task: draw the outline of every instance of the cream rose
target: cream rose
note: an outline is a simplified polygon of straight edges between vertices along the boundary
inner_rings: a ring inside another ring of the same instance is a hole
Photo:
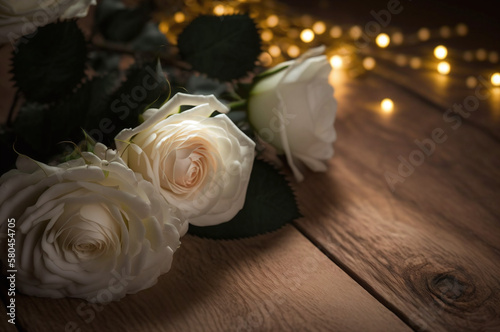
[[[321,55],[324,51],[324,47],[318,47],[307,52],[295,60],[282,63],[262,74],[252,89],[248,100],[249,114],[249,120],[261,138],[275,147],[279,153],[284,153],[291,168],[297,180],[301,181],[303,177],[296,164],[300,161],[314,171],[326,171],[326,161],[333,156],[333,148],[332,144],[336,138],[336,133],[333,126],[337,105],[333,95],[333,89],[328,82],[328,78],[331,68],[325,55]]]
[[[128,168],[115,152],[107,149],[101,144],[97,144],[95,154],[85,152],[82,158],[56,166],[49,166],[22,156],[18,158],[17,169],[5,173],[0,180],[0,244],[4,266],[8,266],[7,253],[11,242],[15,241],[16,257],[16,287],[25,294],[52,298],[67,297],[83,298],[92,302],[106,302],[120,299],[126,294],[135,293],[155,284],[159,275],[169,271],[172,262],[173,254],[180,244],[179,238],[188,228],[172,215],[168,206],[150,183]],[[15,238],[8,234],[8,221],[15,218]]]
[[[39,27],[46,25],[59,19],[67,19],[86,16],[90,5],[95,5],[97,0],[46,0],[42,1],[38,0],[10,0],[10,1],[0,1],[0,44],[7,42],[13,42],[21,37],[32,33]]]
[[[118,151],[133,171],[142,173],[145,178],[152,182],[155,187],[171,205],[177,208],[178,215],[192,224],[199,226],[214,225],[231,220],[243,206],[253,162],[255,143],[239,130],[226,115],[220,114],[214,117],[209,116],[216,110],[224,114],[228,109],[212,95],[208,96],[198,96],[179,93],[159,109],[149,109],[144,113],[145,121],[139,126],[133,129],[126,129],[119,133],[115,139]],[[182,105],[197,107],[178,114]]]

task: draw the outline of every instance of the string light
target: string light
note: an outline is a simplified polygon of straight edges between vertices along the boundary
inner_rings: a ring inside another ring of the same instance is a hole
[[[381,101],[381,110],[385,113],[392,113],[392,112],[394,108],[394,104],[392,100],[388,98],[386,98]]]
[[[309,29],[304,29],[300,34],[300,38],[303,42],[308,43],[309,43],[314,40],[315,35],[314,34],[313,30]]]
[[[279,20],[278,16],[273,14],[274,15],[270,15],[266,20],[266,24],[267,22],[268,27],[272,28],[277,26],[279,22]]]
[[[448,51],[446,47],[441,45],[438,45],[434,50],[434,54],[437,59],[444,59],[447,57]]]
[[[260,61],[262,65],[266,67],[271,65],[273,60],[270,54],[266,52],[262,52],[259,57],[259,61]]]
[[[477,79],[473,76],[469,76],[468,78],[467,76],[466,82],[466,86],[471,89],[476,87],[477,85]]]
[[[185,21],[185,14],[181,12],[176,12],[174,15],[174,21],[177,23],[181,23]]]
[[[325,23],[321,21],[316,21],[318,22],[315,22],[312,28],[312,29],[315,33],[319,35],[323,34],[326,30],[326,28]]]
[[[422,27],[424,28],[419,29],[417,33],[418,39],[422,41],[425,41],[429,39],[430,37],[430,30],[428,28]]]
[[[495,86],[500,86],[500,73],[494,73],[491,77],[491,83]]]
[[[159,24],[158,29],[164,34],[166,34],[169,30],[169,26],[167,22],[165,21],[163,21]]]
[[[399,66],[403,67],[407,65],[408,60],[406,56],[402,54],[398,54],[395,59],[396,64]]]
[[[363,67],[367,70],[371,70],[375,68],[376,63],[375,59],[371,57],[365,57],[367,58],[363,59]]]
[[[463,23],[461,23],[456,26],[456,32],[459,36],[463,36],[467,35],[468,31],[468,26]]]
[[[335,55],[331,57],[330,60],[331,67],[334,69],[338,69],[342,67],[343,65],[343,61],[342,57],[338,55]]]
[[[379,46],[380,48],[384,48],[387,47],[390,43],[390,39],[388,35],[384,33],[382,33],[377,36],[375,41],[376,41],[377,46]]]
[[[438,63],[437,70],[440,74],[445,75],[447,75],[450,71],[450,64],[448,62],[444,61]]]
[[[415,69],[419,69],[421,66],[421,59],[417,57],[412,57],[409,63],[411,68]]]
[[[358,26],[356,25],[350,28],[352,29],[349,30],[349,34],[351,38],[356,40],[360,38],[362,35],[362,29]]]
[[[268,50],[269,54],[273,57],[279,57],[281,54],[281,50],[279,46],[275,45],[271,45]]]
[[[264,41],[268,42],[273,39],[273,34],[271,30],[265,30],[263,31],[262,31],[261,35],[261,39]]]
[[[342,28],[339,26],[333,26],[330,30],[330,36],[333,38],[340,38],[342,35]]]
[[[401,45],[403,43],[404,39],[404,37],[402,33],[400,32],[394,32],[396,33],[392,34],[391,41],[396,45]]]
[[[481,61],[485,61],[487,57],[487,51],[485,49],[481,48],[476,51],[476,56],[477,60]]]
[[[499,56],[497,52],[495,51],[491,51],[489,54],[488,58],[491,63],[497,63],[499,59]]]
[[[451,28],[448,26],[442,26],[439,31],[441,37],[445,38],[449,38],[451,35]]]
[[[299,56],[300,55],[300,51],[299,47],[295,45],[288,46],[287,53],[291,58],[295,58]]]

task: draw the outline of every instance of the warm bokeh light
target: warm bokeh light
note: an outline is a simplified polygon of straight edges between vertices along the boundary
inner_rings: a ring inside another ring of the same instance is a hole
[[[412,69],[419,69],[421,67],[422,63],[421,59],[418,57],[412,57],[410,60],[409,64]]]
[[[445,75],[447,75],[450,71],[450,64],[448,62],[444,61],[438,63],[437,70],[440,74]]]
[[[434,54],[437,59],[444,59],[447,57],[448,51],[446,47],[442,45],[438,45],[434,50]]]
[[[287,37],[291,39],[295,39],[299,37],[300,34],[298,30],[293,28],[292,28],[287,31]]]
[[[468,62],[469,62],[473,61],[474,57],[474,54],[470,51],[465,51],[463,55],[464,60]]]
[[[342,67],[343,65],[343,61],[342,57],[338,55],[335,55],[331,57],[330,60],[331,67],[334,69],[338,69]]]
[[[288,46],[287,53],[290,57],[295,58],[299,56],[300,55],[300,51],[299,47],[295,45]]]
[[[449,38],[451,35],[451,28],[448,26],[442,26],[439,31],[440,36],[443,38]]]
[[[466,86],[471,89],[476,87],[478,82],[477,79],[473,76],[469,76],[468,78],[467,76],[466,82]]]
[[[491,51],[489,54],[488,58],[491,63],[497,63],[499,60],[499,56],[497,52],[495,51]]]
[[[169,26],[167,22],[165,21],[163,21],[159,24],[158,29],[164,34],[166,34],[169,30]]]
[[[342,35],[342,28],[339,26],[333,26],[330,30],[330,36],[333,38],[340,38]]]
[[[398,54],[395,59],[395,61],[398,66],[402,67],[406,66],[408,62],[408,58],[403,54]]]
[[[384,48],[388,46],[390,43],[390,38],[387,34],[383,33],[382,33],[377,36],[375,41],[376,41],[377,46],[381,47],[379,48]]]
[[[491,83],[495,86],[500,86],[500,73],[494,73],[491,77]]]
[[[214,7],[213,12],[215,15],[220,16],[224,15],[224,6],[221,4],[219,4]]]
[[[396,33],[392,34],[391,41],[396,45],[401,45],[403,43],[404,39],[404,35],[400,32],[394,32]]]
[[[316,21],[318,22],[315,22],[312,28],[312,29],[315,33],[319,35],[323,34],[326,30],[326,26],[324,22],[320,21]]]
[[[177,23],[181,23],[185,21],[185,14],[181,12],[176,12],[174,15],[174,21]]]
[[[273,34],[271,30],[265,30],[263,31],[262,31],[261,35],[261,39],[264,41],[268,42],[268,41],[272,40],[273,36]]]
[[[367,70],[371,70],[375,68],[376,63],[375,59],[371,57],[365,57],[367,58],[363,59],[363,67]]]
[[[468,31],[468,26],[463,23],[461,23],[456,26],[456,32],[459,36],[463,36],[467,35]]]
[[[279,57],[281,54],[281,50],[279,46],[275,45],[271,45],[268,50],[269,54],[273,57]]]
[[[486,60],[488,55],[486,50],[482,48],[481,48],[476,51],[476,56],[477,60],[481,61],[485,61]]]
[[[417,33],[418,39],[421,41],[425,41],[429,39],[430,37],[430,30],[428,28],[422,27],[424,28],[419,29]]]
[[[392,113],[392,112],[394,108],[394,104],[392,100],[388,98],[386,98],[381,101],[381,110],[385,113]]]
[[[356,40],[360,38],[361,37],[363,32],[362,31],[361,27],[360,27],[356,25],[356,26],[351,27],[349,31],[349,34],[351,38]]]
[[[304,29],[300,34],[300,38],[303,42],[308,43],[314,40],[315,35],[313,31],[310,29]]]
[[[270,54],[266,52],[264,52],[259,55],[259,61],[260,61],[262,66],[267,67],[271,65],[273,60]]]
[[[270,15],[266,20],[267,25],[271,28],[278,26],[279,20],[278,16],[273,14],[274,15]]]

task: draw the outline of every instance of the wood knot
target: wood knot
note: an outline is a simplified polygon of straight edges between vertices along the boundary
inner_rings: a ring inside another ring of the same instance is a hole
[[[457,301],[461,302],[465,302],[474,297],[475,289],[474,285],[470,281],[467,275],[459,271],[455,270],[444,273],[439,273],[433,277],[430,277],[427,281],[427,289],[437,298],[448,305],[456,304]]]

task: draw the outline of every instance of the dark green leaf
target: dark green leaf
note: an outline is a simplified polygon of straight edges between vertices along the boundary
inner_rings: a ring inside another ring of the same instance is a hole
[[[83,78],[87,54],[86,43],[82,32],[78,27],[75,21],[65,21],[46,25],[38,29],[36,34],[32,38],[20,40],[13,52],[12,69],[15,83],[23,93],[27,100],[39,102],[52,102],[60,99],[70,93]]]
[[[253,236],[276,230],[288,223],[301,216],[297,208],[295,197],[286,179],[278,171],[268,164],[260,160],[255,160],[247,193],[244,208],[230,221],[219,225],[203,227],[189,225],[189,233],[202,237],[217,239],[233,239]]]
[[[164,34],[159,31],[157,23],[152,22],[148,22],[144,27],[139,35],[133,40],[131,45],[134,50],[142,52],[153,52],[156,54],[166,51],[168,42]]]
[[[98,29],[107,40],[119,42],[128,42],[137,37],[147,22],[150,18],[150,8],[146,1],[141,5],[135,8],[128,8],[123,4],[121,0],[102,0],[96,8],[95,22]]]
[[[192,21],[184,30],[179,37],[178,44],[181,56],[192,65],[194,69],[206,74],[211,77],[226,81],[241,78],[255,67],[255,62],[260,52],[260,37],[254,22],[249,16],[243,15],[217,16],[201,16]]]
[[[157,64],[149,63],[144,65],[134,64],[128,71],[126,75],[126,80],[107,100],[104,112],[92,113],[89,117],[90,119],[85,127],[85,129],[90,136],[96,140],[104,143],[110,145],[114,143],[114,138],[123,128],[133,128],[139,124],[139,117],[146,109],[154,107],[159,107],[165,102],[169,95],[169,85],[158,62]]]
[[[17,158],[17,154],[15,152],[13,147],[15,143],[15,136],[12,130],[8,128],[3,125],[0,125],[0,153],[1,157],[0,162],[0,175],[15,167],[15,162]]]

